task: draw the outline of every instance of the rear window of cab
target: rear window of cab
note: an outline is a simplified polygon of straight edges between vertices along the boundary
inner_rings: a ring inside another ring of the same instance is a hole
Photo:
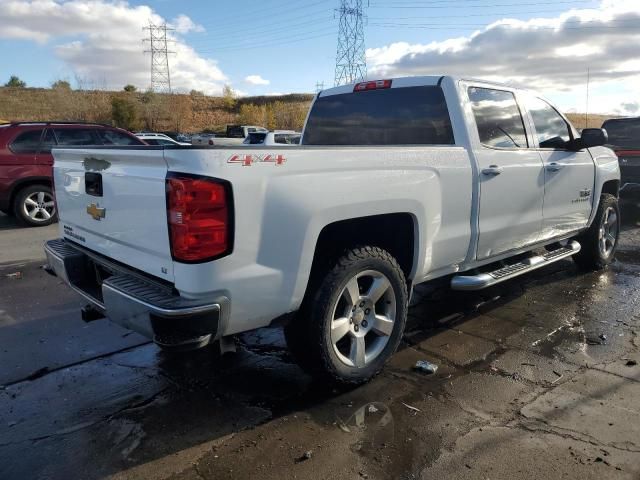
[[[439,86],[419,86],[415,87],[389,88],[325,96],[320,96],[314,103],[306,125],[302,143],[306,145],[450,145],[454,144],[453,130],[443,91]]]

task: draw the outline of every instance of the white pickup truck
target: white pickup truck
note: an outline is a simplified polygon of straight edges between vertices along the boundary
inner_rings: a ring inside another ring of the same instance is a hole
[[[105,315],[118,324],[147,335],[165,348],[198,348],[218,339],[225,344],[234,334],[271,325],[284,325],[290,349],[307,370],[331,382],[354,384],[368,380],[379,371],[397,347],[403,333],[412,286],[440,278],[459,290],[481,289],[571,256],[581,268],[602,268],[613,260],[620,228],[618,196],[620,177],[617,157],[603,145],[607,134],[599,129],[584,129],[581,137],[559,111],[535,93],[476,80],[445,76],[390,79],[342,86],[319,92],[311,108],[299,147],[119,147],[54,149],[54,174],[61,238],[45,244],[49,267],[90,303],[86,315]]]

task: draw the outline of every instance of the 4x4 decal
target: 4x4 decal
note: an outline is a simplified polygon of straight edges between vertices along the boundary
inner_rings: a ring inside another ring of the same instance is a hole
[[[240,163],[244,166],[250,166],[255,163],[274,163],[276,166],[285,163],[286,159],[284,155],[278,154],[277,155],[271,154],[235,154],[228,158],[227,163]]]

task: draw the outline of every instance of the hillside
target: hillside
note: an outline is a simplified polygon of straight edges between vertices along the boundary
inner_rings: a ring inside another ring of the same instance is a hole
[[[165,131],[196,132],[204,130],[221,131],[228,124],[240,123],[265,125],[271,128],[302,128],[312,94],[292,94],[280,96],[234,98],[207,96],[197,92],[189,94],[160,94],[136,92],[115,92],[96,90],[13,88],[1,87],[0,92],[0,119],[7,121],[43,121],[48,120],[98,122],[112,124],[131,130],[143,129]]]
[[[235,123],[264,125],[271,129],[301,129],[313,94],[292,94],[281,96],[245,97],[241,98],[208,96],[198,93],[169,95],[137,92],[114,92],[98,90],[86,90],[19,88],[1,87],[0,92],[0,119],[7,121],[43,121],[47,120],[96,122],[112,124],[132,130],[178,131],[182,132],[223,131],[226,125]],[[600,127],[605,119],[613,117],[609,115],[589,114],[588,127]],[[577,128],[585,128],[584,114],[572,113],[567,115]]]

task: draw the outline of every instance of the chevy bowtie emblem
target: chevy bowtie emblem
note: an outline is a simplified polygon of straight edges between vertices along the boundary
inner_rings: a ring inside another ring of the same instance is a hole
[[[95,204],[91,203],[93,204],[88,205],[86,211],[94,220],[100,221],[102,219],[100,218],[105,218],[106,210],[106,208],[101,208]]]

